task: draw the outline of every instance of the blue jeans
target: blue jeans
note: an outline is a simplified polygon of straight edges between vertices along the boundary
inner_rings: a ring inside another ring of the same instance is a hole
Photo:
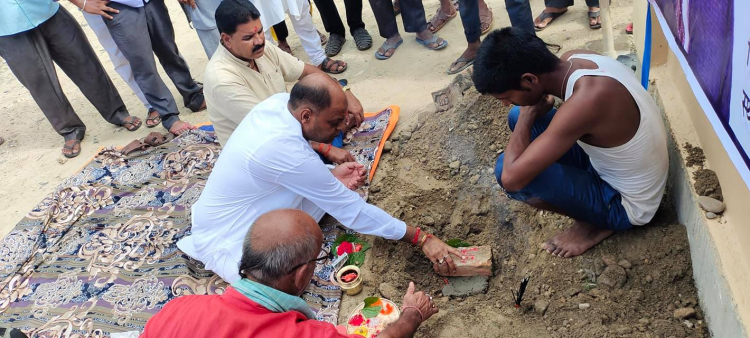
[[[561,210],[574,219],[601,228],[619,231],[627,230],[632,227],[621,201],[621,194],[600,177],[592,166],[588,156],[580,146],[576,144],[558,160],[543,171],[520,191],[506,192],[510,198],[524,202],[536,198]],[[557,109],[552,109],[549,113],[535,121],[532,130],[531,142],[545,131],[555,114]],[[510,129],[514,131],[520,112],[519,107],[513,107],[508,116]],[[504,153],[497,160],[495,175],[498,182],[502,187],[501,176],[503,168]]]

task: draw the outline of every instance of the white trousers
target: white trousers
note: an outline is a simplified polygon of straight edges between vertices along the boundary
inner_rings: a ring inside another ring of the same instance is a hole
[[[289,13],[287,8],[287,10],[294,29],[298,36],[305,51],[309,58],[311,64],[318,67],[326,58],[324,50],[320,42],[320,37],[314,24],[312,16],[310,12],[310,3],[304,0],[299,3],[299,13]],[[273,41],[270,31],[270,27],[282,21],[278,21],[264,25],[266,41]],[[261,18],[265,15],[262,11]]]
[[[143,93],[135,81],[132,70],[128,61],[114,42],[107,27],[103,20],[106,20],[99,15],[83,12],[84,17],[90,27],[97,37],[101,45],[107,52],[116,71],[129,86],[133,92],[144,105],[147,109],[151,110],[151,106],[146,99]]]

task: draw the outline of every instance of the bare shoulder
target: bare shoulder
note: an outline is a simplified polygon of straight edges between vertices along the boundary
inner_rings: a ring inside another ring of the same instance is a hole
[[[575,50],[571,50],[566,52],[561,56],[561,60],[568,60],[570,56],[577,54],[589,54],[600,55],[599,53],[589,50],[581,49],[577,49]]]

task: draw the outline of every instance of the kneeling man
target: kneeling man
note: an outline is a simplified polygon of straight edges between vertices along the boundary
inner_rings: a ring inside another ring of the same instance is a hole
[[[223,149],[199,199],[192,207],[192,235],[178,242],[178,247],[230,283],[239,279],[237,272],[244,235],[259,216],[269,211],[281,208],[291,208],[305,211],[318,222],[327,212],[345,226],[364,234],[376,235],[384,238],[409,242],[419,247],[434,264],[434,269],[444,274],[455,272],[455,266],[448,253],[460,256],[459,252],[438,239],[391,216],[380,209],[367,203],[353,190],[362,185],[365,179],[365,167],[355,162],[347,162],[330,171],[314,151],[308,141],[327,143],[344,130],[347,111],[347,98],[336,82],[325,74],[312,74],[299,81],[289,94],[277,94],[257,105],[238,126]]]
[[[312,74],[323,74],[323,70],[303,62],[272,44],[266,44],[260,17],[261,13],[249,0],[228,0],[220,2],[215,14],[216,24],[221,36],[221,44],[207,64],[204,79],[209,118],[214,126],[219,141],[223,146],[244,118],[257,104],[273,95],[286,92],[286,82],[293,82]],[[332,162],[341,163],[355,160],[348,152],[340,149],[343,138],[342,134],[334,143],[336,147],[311,141],[311,146]],[[349,128],[359,125],[363,119],[363,109],[360,103],[348,89],[346,92],[348,105],[347,124]]]
[[[665,128],[659,111],[654,101],[628,68],[613,59],[583,50],[569,51],[558,58],[548,50],[547,44],[532,33],[512,28],[504,28],[489,35],[482,44],[475,62],[473,77],[475,86],[480,93],[491,95],[507,104],[515,104],[509,115],[509,125],[513,132],[504,154],[498,158],[495,173],[497,180],[511,198],[528,203],[533,206],[567,215],[575,220],[574,225],[542,245],[552,255],[567,257],[578,256],[616,231],[622,231],[648,223],[656,213],[664,192],[668,169],[668,159]],[[553,95],[565,100],[560,109],[553,109]]]

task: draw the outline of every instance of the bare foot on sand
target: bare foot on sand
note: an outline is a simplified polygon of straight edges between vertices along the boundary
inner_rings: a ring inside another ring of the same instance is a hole
[[[570,228],[558,234],[543,244],[541,248],[551,254],[560,257],[568,258],[580,255],[614,233],[614,230],[601,229],[595,228],[587,224],[576,221]]]
[[[196,127],[184,121],[178,121],[173,124],[169,130],[169,132],[177,136],[178,136],[190,130],[196,129]]]

